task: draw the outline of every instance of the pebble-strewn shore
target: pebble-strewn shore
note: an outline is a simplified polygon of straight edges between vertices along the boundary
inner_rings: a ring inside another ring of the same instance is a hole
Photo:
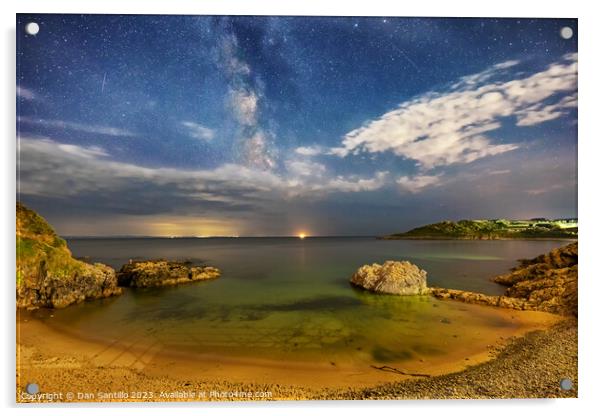
[[[457,373],[412,381],[386,384],[378,387],[356,390],[338,394],[322,396],[326,398],[355,399],[449,399],[472,398],[538,398],[577,397],[577,322],[573,319],[568,319],[547,330],[533,332],[514,340],[500,351],[495,359]],[[564,392],[560,387],[560,379],[569,378],[573,384],[573,389]]]

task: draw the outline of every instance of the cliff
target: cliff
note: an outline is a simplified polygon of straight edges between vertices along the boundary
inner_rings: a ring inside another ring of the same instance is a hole
[[[48,223],[39,214],[17,202],[16,211],[16,294],[17,306],[30,308],[45,307],[60,308],[86,300],[102,298],[122,293],[117,284],[117,280],[114,269],[102,264],[88,264],[74,259],[64,240],[59,237]]]

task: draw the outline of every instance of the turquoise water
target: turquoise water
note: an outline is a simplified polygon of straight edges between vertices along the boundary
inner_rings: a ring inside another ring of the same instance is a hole
[[[135,335],[149,342],[160,342],[165,349],[191,352],[257,356],[278,359],[302,359],[309,356],[340,360],[386,363],[454,353],[480,340],[495,337],[499,328],[509,328],[516,324],[501,315],[497,309],[435,300],[427,296],[401,297],[371,294],[351,287],[348,282],[350,276],[360,265],[388,260],[409,260],[427,271],[429,285],[500,294],[505,289],[489,280],[492,276],[505,272],[516,264],[516,259],[533,257],[567,243],[556,241],[388,241],[365,238],[240,238],[236,239],[69,239],[68,243],[74,255],[105,263],[118,268],[130,259],[161,258],[202,262],[221,268],[223,274],[219,279],[167,288],[127,290],[122,296],[82,304],[53,312],[52,324],[69,329],[73,333],[113,342]]]

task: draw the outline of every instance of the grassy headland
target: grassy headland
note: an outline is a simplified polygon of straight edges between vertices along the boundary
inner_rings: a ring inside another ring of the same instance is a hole
[[[444,221],[415,228],[406,232],[392,234],[381,237],[385,239],[467,239],[474,240],[511,239],[577,239],[578,233],[577,220],[570,219],[566,220],[551,220],[538,218],[529,220],[510,220],[504,219],[476,220]]]

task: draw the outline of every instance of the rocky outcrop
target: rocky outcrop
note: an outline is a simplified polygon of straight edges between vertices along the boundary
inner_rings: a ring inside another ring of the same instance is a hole
[[[53,229],[42,217],[18,202],[16,209],[16,250],[17,256],[16,263],[16,302],[18,307],[34,308],[43,307],[62,308],[75,303],[120,294],[122,289],[117,286],[115,271],[104,264],[88,264],[77,260],[73,258],[64,240],[57,236]]]
[[[577,315],[578,303],[578,243],[573,243],[566,246],[553,250],[549,253],[529,260],[521,260],[520,265],[507,274],[492,279],[498,283],[509,286],[505,293],[508,297],[525,299],[529,304],[535,305],[535,309],[555,313]]]
[[[88,300],[98,299],[121,294],[122,289],[116,286],[115,270],[105,265],[98,263],[92,265],[85,265],[80,269],[69,276],[57,276],[50,272],[42,273],[32,277],[23,279],[22,283],[17,286],[17,306],[31,308],[45,307],[62,308]]]
[[[427,272],[407,261],[386,261],[383,265],[375,264],[361,266],[351,278],[351,283],[364,289],[378,293],[401,295],[417,295],[429,293],[426,282]]]
[[[487,295],[475,292],[443,288],[430,288],[431,294],[435,297],[441,299],[449,299],[474,304],[478,304],[490,306],[496,306],[519,310],[532,309],[525,299],[514,298],[507,296],[495,296]]]
[[[560,314],[577,316],[578,310],[578,243],[573,243],[530,260],[521,260],[519,265],[509,273],[495,277],[493,281],[508,286],[503,296],[490,296],[477,293],[449,289],[431,288],[431,292],[435,297],[443,299],[452,299],[470,303],[498,306],[516,309],[529,310],[537,310]]]
[[[152,260],[146,261],[132,262],[124,265],[117,274],[119,286],[136,287],[142,288],[151,287],[168,286],[197,281],[213,279],[220,277],[220,270],[214,267],[206,266],[195,266],[185,263],[162,260]]]
[[[492,279],[497,283],[507,286],[511,286],[524,281],[544,278],[552,272],[570,268],[578,265],[578,243],[573,243],[566,246],[553,250],[549,253],[541,255],[532,259],[527,259],[519,260],[519,266],[512,269],[510,273],[498,276]]]

